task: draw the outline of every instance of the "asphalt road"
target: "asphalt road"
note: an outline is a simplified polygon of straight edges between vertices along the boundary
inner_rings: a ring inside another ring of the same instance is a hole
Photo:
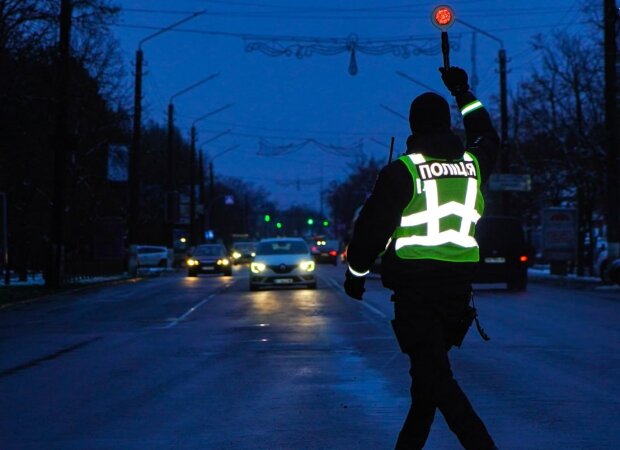
[[[237,269],[233,277],[205,276],[190,280],[181,273],[73,293],[0,310],[0,449],[391,449],[409,404],[407,358],[399,353],[388,321],[393,317],[388,294],[376,279],[369,280],[364,303],[348,299],[340,288],[344,267],[320,266],[318,290],[248,291],[246,269]],[[477,288],[476,302],[483,325],[493,340],[484,343],[473,329],[461,349],[451,351],[454,372],[501,449],[620,449],[620,291],[577,290],[533,284],[526,293],[509,293],[497,286]],[[426,449],[460,449],[438,412]]]

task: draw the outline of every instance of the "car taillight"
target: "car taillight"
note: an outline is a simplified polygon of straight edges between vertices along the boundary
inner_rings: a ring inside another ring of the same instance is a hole
[[[524,255],[522,257],[521,255],[519,259],[520,261],[521,262],[526,262],[528,261],[528,257]]]
[[[333,257],[337,256],[337,251],[333,250],[330,250],[328,254]]]
[[[311,249],[312,252],[316,252],[318,251],[318,247],[316,246],[312,246]]]

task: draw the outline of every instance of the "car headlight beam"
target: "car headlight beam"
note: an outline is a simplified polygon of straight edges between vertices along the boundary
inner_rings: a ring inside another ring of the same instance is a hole
[[[299,265],[300,269],[304,271],[308,271],[309,272],[314,271],[315,267],[315,262],[311,260],[306,260],[308,261],[302,261]]]
[[[266,265],[262,263],[252,262],[250,266],[251,272],[254,273],[260,273],[266,270]]]
[[[195,266],[201,264],[196,260],[191,258],[187,260],[187,265],[190,266]]]

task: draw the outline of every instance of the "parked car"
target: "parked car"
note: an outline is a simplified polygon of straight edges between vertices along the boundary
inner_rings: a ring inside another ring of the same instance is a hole
[[[532,256],[532,249],[526,242],[523,227],[520,219],[512,217],[482,217],[476,225],[476,237],[480,250],[480,258],[474,278],[474,283],[498,283],[505,282],[509,290],[524,291],[527,287],[528,277],[527,272],[528,264]]]
[[[340,246],[340,242],[337,240],[333,240],[317,239],[311,243],[310,250],[315,262],[320,263],[327,263],[332,264],[336,266],[338,263],[338,258]]]
[[[615,259],[610,263],[608,268],[607,271],[608,280],[617,284],[620,285],[620,259]]]
[[[227,276],[232,276],[232,263],[228,256],[225,246],[221,244],[206,244],[197,246],[190,252],[190,256],[187,260],[188,277],[195,277],[202,273],[220,273]]]
[[[251,262],[255,254],[256,246],[256,242],[234,242],[231,248],[231,257],[234,265],[247,263]]]
[[[258,243],[254,260],[250,263],[249,290],[254,291],[262,287],[283,287],[302,286],[312,289],[316,289],[316,279],[314,274],[315,264],[305,240],[299,238],[273,238],[262,240]]]
[[[169,255],[169,250],[165,246],[143,245],[137,245],[135,248],[136,262],[138,267],[158,267],[163,268],[168,267]]]
[[[606,240],[602,238],[598,238],[595,247],[594,259],[593,263],[594,275],[600,277],[603,282],[607,283],[611,281],[609,277],[609,262],[607,246],[608,245]]]

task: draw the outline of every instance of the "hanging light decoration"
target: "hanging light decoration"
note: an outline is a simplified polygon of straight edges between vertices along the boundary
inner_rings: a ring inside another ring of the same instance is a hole
[[[367,39],[361,40],[357,34],[351,33],[345,38],[320,38],[289,36],[262,36],[252,35],[242,36],[246,43],[245,52],[252,52],[258,51],[272,57],[285,56],[294,56],[300,59],[309,57],[315,54],[330,56],[348,52],[349,58],[348,73],[353,76],[359,72],[357,57],[358,53],[373,55],[391,54],[405,59],[414,56],[424,55],[429,56],[441,53],[441,47],[435,38],[410,36],[381,39]],[[451,50],[458,50],[460,46],[460,35],[455,35],[450,42]]]

